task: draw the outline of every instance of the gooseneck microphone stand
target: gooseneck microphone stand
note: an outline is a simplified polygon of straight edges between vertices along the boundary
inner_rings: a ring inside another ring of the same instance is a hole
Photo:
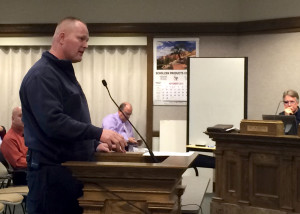
[[[144,139],[135,127],[131,122],[129,119],[120,108],[119,106],[114,100],[111,95],[109,90],[107,86],[107,83],[103,78],[102,82],[103,86],[107,89],[109,96],[113,102],[117,107],[118,109],[123,115],[134,129],[139,136],[145,144],[154,163],[158,163],[158,162],[152,151]]]

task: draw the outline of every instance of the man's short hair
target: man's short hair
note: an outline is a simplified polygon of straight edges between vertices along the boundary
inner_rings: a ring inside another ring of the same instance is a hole
[[[283,100],[285,99],[285,95],[286,97],[287,95],[293,97],[295,97],[298,103],[299,103],[299,96],[297,92],[294,90],[290,89],[286,91],[284,91],[283,96]]]
[[[61,25],[62,27],[63,23],[73,23],[77,21],[78,21],[86,25],[87,25],[87,24],[78,18],[70,16],[68,17],[66,17],[61,20],[58,22],[56,27],[55,32],[54,34],[57,35],[59,34],[61,30]]]
[[[123,111],[127,104],[128,103],[123,102],[125,103],[122,103],[119,107],[120,110]]]

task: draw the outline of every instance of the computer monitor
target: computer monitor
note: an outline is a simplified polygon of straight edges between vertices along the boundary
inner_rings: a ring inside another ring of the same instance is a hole
[[[262,119],[265,120],[279,120],[283,121],[284,125],[284,131],[286,135],[297,135],[298,130],[296,118],[294,115],[262,115]]]

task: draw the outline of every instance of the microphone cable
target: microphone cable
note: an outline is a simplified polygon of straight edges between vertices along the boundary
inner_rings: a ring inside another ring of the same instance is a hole
[[[280,105],[283,101],[280,101],[278,104],[275,114],[276,116]]]

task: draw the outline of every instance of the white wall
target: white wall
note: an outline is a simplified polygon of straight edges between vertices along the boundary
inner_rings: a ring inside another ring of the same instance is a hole
[[[289,1],[283,0],[241,0],[239,14],[239,20],[242,21],[260,20],[267,19],[279,18],[288,17],[296,17],[300,15],[300,1],[298,0],[287,0]]]
[[[300,32],[298,33],[270,34],[252,35],[236,37],[234,36],[212,36],[200,37],[200,56],[207,57],[248,57],[248,119],[261,119],[261,114],[275,114],[276,109],[279,102],[282,98],[283,91],[289,89],[294,89],[300,93]],[[170,106],[154,106],[154,113],[153,130],[159,130],[159,120],[186,120],[186,108],[182,106],[178,107]],[[281,104],[279,111],[282,111],[283,107]]]
[[[0,0],[0,6],[1,10],[0,17],[0,24],[23,23],[55,23],[62,18],[66,16],[75,16],[80,18],[89,23],[133,23],[156,22],[231,22],[288,17],[300,16],[300,1],[298,0],[261,0],[162,0],[90,0],[86,1],[78,0],[53,0],[49,1],[43,0],[34,0],[18,1]]]
[[[185,1],[177,0],[92,0],[85,1],[79,0],[54,0],[48,1],[36,0],[16,1],[0,0],[1,11],[0,16],[0,23],[55,23],[62,18],[66,16],[75,16],[80,18],[89,23],[121,23],[166,22],[197,22],[201,20],[205,22],[210,21],[238,21],[239,0],[187,0]]]
[[[248,119],[261,119],[261,114],[275,114],[277,106],[280,100],[282,100],[282,94],[284,90],[293,89],[300,93],[300,33],[286,33],[284,34],[271,34],[261,35],[243,36],[239,38],[239,48],[238,52],[243,56],[248,56],[248,63],[249,71],[248,75],[249,79],[248,92]],[[280,111],[284,110],[282,104],[279,109]]]

